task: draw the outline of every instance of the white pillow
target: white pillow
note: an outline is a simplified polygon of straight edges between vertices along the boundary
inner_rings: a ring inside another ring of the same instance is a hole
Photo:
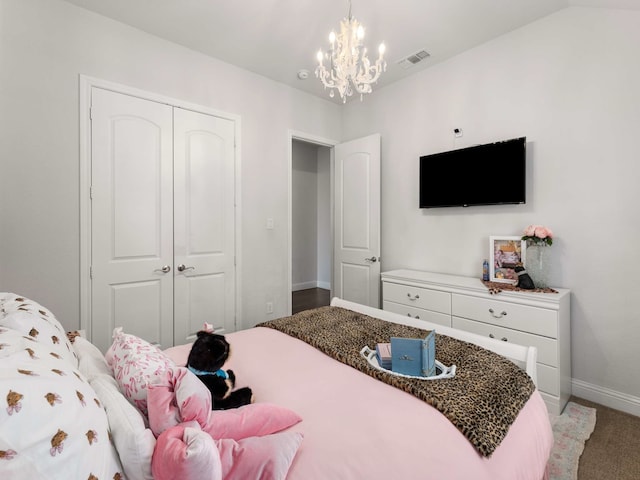
[[[103,375],[113,376],[112,371],[107,363],[105,358],[99,349],[85,338],[80,336],[76,336],[73,342],[72,346],[78,357],[78,370],[90,381],[98,375]]]
[[[163,379],[165,372],[175,366],[174,362],[170,359],[158,348],[148,342],[133,335],[123,333],[122,328],[118,327],[114,331],[113,335],[114,341],[106,353],[105,357],[124,396],[146,416],[148,415],[147,406],[147,386],[157,380]]]
[[[34,301],[12,293],[1,293],[0,298],[0,325],[20,332],[26,337],[47,346],[51,357],[69,362],[73,367],[77,367],[78,361],[75,353],[66,335],[64,328],[50,311],[41,305]]]
[[[71,364],[51,356],[49,346],[36,341],[26,339],[21,332],[0,327],[0,345],[7,346],[6,351],[11,353],[2,357],[0,365],[0,451],[5,452],[0,462],[0,478],[87,479],[92,475],[100,479],[114,479],[123,472],[116,450],[110,440],[107,416],[98,395]]]
[[[151,469],[151,462],[156,442],[153,432],[145,426],[145,420],[139,411],[122,395],[114,378],[108,375],[97,375],[89,382],[98,395],[106,410],[113,440],[120,457],[127,480],[153,480]]]

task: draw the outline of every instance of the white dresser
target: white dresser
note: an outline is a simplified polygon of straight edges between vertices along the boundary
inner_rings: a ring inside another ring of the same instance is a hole
[[[545,293],[502,291],[497,294],[490,294],[486,286],[477,278],[408,270],[395,270],[382,273],[383,309],[436,323],[519,344],[536,346],[538,350],[537,372],[538,386],[550,413],[560,414],[571,394],[570,313],[570,289],[556,289],[559,293]]]

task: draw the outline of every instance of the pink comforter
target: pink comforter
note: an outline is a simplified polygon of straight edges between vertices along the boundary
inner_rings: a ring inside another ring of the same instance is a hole
[[[334,360],[303,342],[271,329],[254,328],[225,335],[232,346],[232,356],[225,367],[233,369],[237,377],[237,387],[248,385],[254,390],[256,402],[267,402],[290,408],[302,417],[303,421],[290,429],[304,433],[304,440],[286,478],[290,480],[388,480],[393,479],[414,480],[470,480],[539,480],[543,478],[553,439],[546,407],[539,393],[535,391],[511,427],[506,437],[490,458],[483,458],[459,431],[439,412],[424,402]],[[191,345],[169,348],[166,352],[179,365],[185,365]]]

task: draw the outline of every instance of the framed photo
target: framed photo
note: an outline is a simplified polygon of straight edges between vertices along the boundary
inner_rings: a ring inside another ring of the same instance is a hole
[[[490,236],[490,281],[495,282],[516,284],[518,277],[514,269],[519,264],[525,266],[526,241],[521,240],[520,236]]]

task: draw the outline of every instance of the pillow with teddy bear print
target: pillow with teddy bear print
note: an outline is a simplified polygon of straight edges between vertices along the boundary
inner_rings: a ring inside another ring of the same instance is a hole
[[[0,325],[20,332],[26,337],[47,346],[51,357],[64,359],[74,366],[78,365],[77,356],[70,343],[62,326],[51,311],[34,301],[13,293],[0,293]]]
[[[50,345],[38,342],[16,330],[0,326],[0,424],[0,479],[86,479],[90,478],[109,479],[123,478],[123,470],[116,451],[110,440],[109,424],[102,403],[93,389],[73,365],[63,359],[50,356]]]

